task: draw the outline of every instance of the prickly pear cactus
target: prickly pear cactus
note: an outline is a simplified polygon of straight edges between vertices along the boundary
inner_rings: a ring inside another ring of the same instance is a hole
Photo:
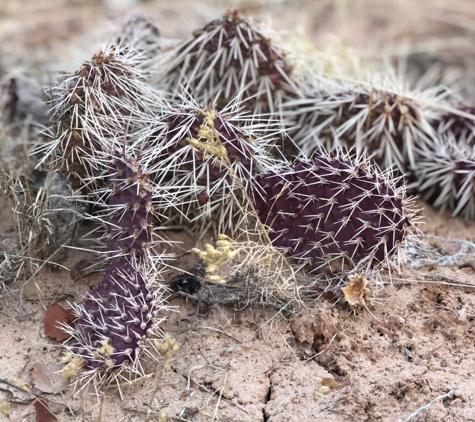
[[[413,212],[405,198],[405,190],[389,177],[388,173],[381,172],[366,159],[357,161],[351,159],[347,156],[340,154],[335,156],[321,155],[313,159],[298,159],[295,165],[284,170],[279,174],[262,174],[255,181],[263,190],[263,194],[253,194],[255,207],[261,221],[269,227],[269,236],[273,245],[292,257],[298,262],[308,264],[318,269],[325,265],[341,269],[347,265],[354,268],[358,265],[373,266],[380,263],[389,261],[392,255],[399,253],[401,244],[414,228],[412,220]]]
[[[121,146],[124,142],[128,142],[128,134],[134,132],[136,122],[141,120],[142,112],[149,104],[154,102],[154,93],[145,82],[140,66],[140,56],[129,48],[109,46],[84,63],[78,71],[59,78],[58,84],[47,91],[47,103],[50,109],[53,132],[53,140],[44,147],[44,160],[49,159],[51,170],[61,171],[78,187],[92,186],[97,187],[100,179],[97,177],[103,168],[103,155]]]
[[[456,139],[473,145],[475,141],[474,139],[475,131],[475,118],[471,118],[457,114],[453,112],[447,112],[434,121],[434,126],[436,127],[438,135],[443,135],[447,138],[451,137]],[[465,104],[460,104],[456,109],[457,111],[471,115],[475,115],[475,108]]]
[[[432,148],[427,147],[418,152],[418,161],[412,172],[412,187],[420,193],[421,198],[442,211],[448,209],[452,210],[453,217],[459,215],[466,219],[475,219],[475,147],[466,139],[456,139],[453,134],[447,138],[442,136],[443,142],[435,144]],[[459,125],[460,131],[465,130]]]
[[[161,54],[161,45],[162,41],[159,29],[144,15],[137,14],[135,15],[128,16],[118,32],[116,38],[116,45],[125,46],[130,48],[138,54],[142,60],[140,64],[141,69],[146,69],[151,65],[150,61]]]
[[[233,218],[243,204],[241,190],[251,184],[254,175],[273,167],[276,161],[270,153],[273,143],[272,135],[266,134],[266,127],[260,123],[257,115],[252,121],[238,109],[235,102],[220,112],[213,107],[202,107],[189,98],[184,98],[182,103],[178,106],[163,104],[161,121],[154,127],[147,128],[138,139],[137,145],[147,145],[142,154],[142,164],[150,169],[150,177],[154,184],[175,195],[175,203],[181,214],[193,222],[208,223],[211,218],[220,232],[232,227]]]
[[[147,335],[155,332],[159,322],[153,315],[166,309],[165,300],[168,289],[160,280],[159,273],[164,268],[162,255],[155,254],[154,247],[158,243],[153,231],[155,212],[154,195],[156,191],[143,171],[139,160],[125,157],[123,153],[117,153],[110,158],[109,168],[104,177],[110,185],[97,193],[98,197],[107,199],[106,204],[96,204],[104,208],[104,212],[98,212],[94,219],[101,221],[106,228],[106,238],[108,242],[108,256],[112,261],[105,271],[103,280],[92,293],[88,294],[84,304],[73,305],[78,317],[75,327],[64,327],[74,340],[67,347],[69,351],[65,358],[68,365],[65,369],[66,373],[74,375],[82,368],[78,380],[86,381],[95,376],[99,382],[110,380],[122,373],[141,374],[140,370],[139,357],[147,351],[148,340]]]
[[[73,355],[82,359],[87,370],[99,370],[103,372],[108,372],[120,368],[124,365],[134,366],[138,358],[141,342],[146,338],[147,332],[152,326],[152,321],[154,306],[153,297],[146,285],[142,275],[124,257],[113,262],[106,270],[104,279],[87,298],[83,306],[76,305],[75,309],[78,319],[74,329],[68,329],[75,341],[67,347]]]
[[[251,109],[258,113],[274,112],[283,99],[292,97],[297,92],[297,88],[291,77],[292,67],[288,61],[286,50],[280,46],[275,34],[261,30],[257,25],[250,20],[241,16],[237,11],[232,11],[219,18],[208,23],[200,30],[195,31],[192,37],[184,41],[172,54],[173,58],[167,56],[156,66],[164,69],[166,73],[160,82],[170,91],[179,92],[180,87],[185,85],[190,87],[196,95],[206,103],[218,97],[218,107],[224,106],[233,98],[242,93],[246,108]]]
[[[117,154],[112,163],[113,169],[109,175],[108,180],[111,193],[104,218],[107,233],[109,237],[108,249],[114,254],[118,252],[126,255],[129,254],[140,260],[152,241],[154,207],[152,200],[152,187],[146,175],[141,172],[140,167],[130,159],[124,158]]]
[[[431,110],[412,98],[384,91],[370,90],[357,86],[341,87],[341,92],[318,92],[305,99],[290,101],[283,106],[282,119],[289,135],[305,154],[309,155],[319,148],[324,147],[331,151],[343,148],[350,149],[354,148],[358,153],[372,154],[375,161],[384,168],[396,167],[404,171],[408,162],[415,163],[414,148],[420,145],[433,142],[435,131],[430,122]]]

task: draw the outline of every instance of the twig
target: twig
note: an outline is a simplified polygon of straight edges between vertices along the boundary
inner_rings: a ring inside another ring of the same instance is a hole
[[[23,399],[18,399],[14,398],[10,399],[7,399],[8,402],[20,404],[29,404],[36,399],[32,397],[29,398]],[[14,393],[7,388],[0,387],[0,391],[14,395]]]
[[[0,383],[2,383],[19,390],[32,396],[36,399],[40,399],[54,404],[59,405],[71,411],[75,414],[79,412],[79,409],[72,407],[67,404],[65,404],[49,398],[41,394],[33,392],[34,391],[27,390],[19,386],[12,382],[5,379],[0,378]]]
[[[191,384],[195,384],[198,388],[199,390],[207,393],[212,396],[216,393],[212,391],[211,391],[205,386],[196,381],[191,378],[190,372],[195,369],[201,369],[205,367],[211,365],[200,365],[190,369],[188,376],[183,374],[179,374],[187,380],[187,389],[191,388]],[[230,400],[224,396],[220,398],[232,406],[240,410],[250,416],[251,416],[249,412],[246,409]]]
[[[125,411],[137,413],[145,414],[149,416],[151,415],[154,416],[160,416],[160,412],[149,409],[143,409],[130,407],[126,406],[122,406],[122,409]]]
[[[448,392],[442,395],[437,397],[427,404],[421,407],[414,412],[408,417],[401,422],[408,422],[410,421],[421,412],[428,409],[431,406],[438,401],[443,399],[446,398],[451,397],[454,392],[461,388],[460,386],[454,388]]]
[[[29,278],[23,285],[20,290],[20,294],[19,295],[21,306],[23,306],[23,292],[25,288],[29,283],[32,279],[33,280],[36,275],[47,263],[51,263],[56,264],[51,261],[51,259],[62,249],[60,248],[59,248],[55,251],[45,260],[42,263],[34,272]],[[71,239],[70,237],[64,244],[63,247],[67,245]]]
[[[180,334],[189,331],[196,331],[199,329],[204,329],[220,333],[234,340],[238,343],[242,343],[242,341],[230,334],[217,328],[204,326],[197,326],[195,327],[191,327],[176,331],[174,332]]]
[[[420,274],[420,277],[431,278],[433,280],[423,280],[419,278],[401,278],[393,277],[392,280],[397,281],[401,281],[400,285],[409,286],[415,283],[432,284],[445,285],[453,287],[471,288],[475,288],[475,284],[463,283],[458,282],[455,279],[441,275],[427,274]],[[384,286],[393,284],[390,282],[384,282],[383,284]]]

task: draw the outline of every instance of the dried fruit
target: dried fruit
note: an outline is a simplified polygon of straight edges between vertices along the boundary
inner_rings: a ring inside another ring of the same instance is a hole
[[[177,276],[172,279],[170,285],[173,291],[177,292],[181,291],[190,294],[194,294],[199,291],[201,287],[201,283],[197,277],[191,274],[184,273]]]
[[[366,307],[370,302],[370,298],[368,297],[372,292],[371,284],[368,279],[364,275],[358,274],[354,274],[349,276],[348,277],[350,281],[348,285],[341,289],[344,295],[344,300],[352,307]]]

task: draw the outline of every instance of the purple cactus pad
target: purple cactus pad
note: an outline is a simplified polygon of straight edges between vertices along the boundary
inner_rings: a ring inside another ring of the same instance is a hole
[[[140,346],[140,340],[146,337],[147,331],[152,325],[152,296],[148,289],[142,276],[125,258],[120,258],[112,263],[105,271],[104,279],[97,287],[95,291],[88,295],[82,311],[75,328],[77,342],[72,345],[72,350],[86,361],[87,368],[108,371],[116,369],[125,364],[135,362]],[[104,350],[104,344],[110,345],[113,349],[111,355]]]
[[[109,245],[109,250],[113,252],[119,251],[140,258],[151,241],[153,226],[153,216],[152,193],[146,177],[130,160],[117,157],[114,161],[114,170],[108,179],[112,194],[109,198],[108,203],[110,211],[108,215],[107,228],[110,236]]]
[[[271,35],[265,33],[250,20],[243,17],[236,10],[228,12],[222,17],[206,24],[202,29],[194,31],[193,36],[178,47],[175,58],[169,65],[170,69],[166,77],[166,83],[176,90],[186,83],[197,96],[205,101],[216,100],[218,108],[224,107],[231,99],[241,94],[245,107],[259,113],[276,112],[275,102],[283,96],[294,97],[296,89],[291,79],[292,67],[286,60],[286,53],[272,40]]]
[[[261,195],[254,193],[255,207],[261,221],[270,227],[269,237],[273,244],[298,261],[311,264],[317,268],[333,260],[354,265],[360,262],[366,262],[370,266],[388,259],[405,237],[406,231],[410,224],[405,212],[403,190],[398,187],[382,173],[371,167],[370,162],[355,163],[342,156],[332,158],[324,156],[311,160],[300,160],[295,166],[280,174],[265,174],[258,177],[255,182],[262,188]]]

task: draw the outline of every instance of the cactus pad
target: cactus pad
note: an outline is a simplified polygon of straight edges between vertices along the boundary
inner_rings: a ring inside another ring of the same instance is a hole
[[[263,189],[264,195],[254,194],[255,207],[261,221],[270,228],[269,236],[273,245],[302,263],[307,263],[317,268],[335,261],[344,265],[348,264],[354,267],[359,263],[370,267],[378,263],[387,261],[394,253],[398,252],[402,243],[413,227],[410,219],[412,211],[406,206],[404,188],[400,187],[384,173],[373,167],[368,160],[357,162],[343,155],[332,156],[322,155],[312,160],[300,159],[294,166],[279,174],[265,174],[258,177],[256,181]]]
[[[124,257],[113,262],[106,270],[103,281],[98,285],[95,291],[88,295],[84,305],[75,305],[75,311],[78,318],[75,328],[67,330],[73,337],[75,341],[68,347],[73,354],[82,358],[85,362],[87,369],[108,372],[119,368],[124,365],[132,366],[137,360],[140,348],[141,340],[145,339],[147,332],[153,325],[152,320],[154,308],[153,297],[146,285],[142,276]]]
[[[150,129],[138,142],[147,146],[142,161],[145,166],[150,169],[150,177],[156,185],[175,192],[181,213],[192,221],[213,219],[221,229],[231,228],[233,217],[242,203],[241,186],[247,187],[252,181],[253,176],[259,172],[272,167],[275,161],[269,153],[272,143],[271,137],[260,133],[264,131],[262,125],[252,122],[248,125],[245,118],[233,104],[228,108],[220,112],[213,108],[202,108],[192,101],[186,101],[183,107],[164,106],[165,112],[156,130]]]
[[[140,258],[148,247],[152,239],[153,224],[152,223],[154,207],[152,203],[152,188],[146,176],[141,172],[139,167],[130,159],[124,159],[118,156],[113,161],[114,169],[107,179],[112,193],[108,200],[106,226],[110,237],[108,249],[114,253],[119,251]]]
[[[222,18],[209,22],[203,29],[195,31],[192,37],[180,45],[175,53],[176,57],[171,60],[167,58],[164,64],[168,72],[164,78],[165,84],[171,91],[180,89],[181,85],[188,85],[198,97],[203,99],[205,103],[219,96],[218,104],[221,108],[233,98],[242,93],[247,108],[259,113],[274,112],[282,99],[295,93],[297,89],[290,76],[292,69],[286,58],[286,53],[273,39],[275,35],[268,34],[251,21],[239,15],[237,11],[227,12]]]

